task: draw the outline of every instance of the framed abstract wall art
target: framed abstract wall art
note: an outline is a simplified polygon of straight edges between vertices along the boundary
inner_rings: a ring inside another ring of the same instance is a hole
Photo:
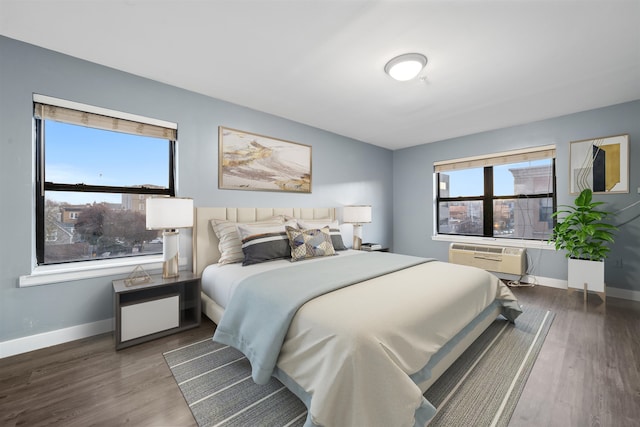
[[[312,175],[312,153],[311,146],[228,128],[220,126],[219,131],[219,188],[224,189],[264,191],[275,191],[305,193],[311,193]]]
[[[629,138],[627,134],[584,140],[570,142],[570,194],[577,194],[588,187],[595,193],[629,193]]]

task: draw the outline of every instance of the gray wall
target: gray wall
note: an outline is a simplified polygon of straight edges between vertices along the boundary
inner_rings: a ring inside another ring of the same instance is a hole
[[[640,174],[640,100],[609,107],[555,118],[520,126],[511,127],[395,151],[394,156],[393,198],[394,202],[394,252],[433,257],[447,261],[448,242],[432,241],[434,217],[433,161],[452,159],[556,143],[557,154],[556,167],[558,204],[572,204],[574,196],[569,194],[569,142],[619,134],[629,134],[630,144],[630,159],[629,194],[595,195],[596,199],[606,203],[604,208],[610,211],[617,211],[639,200]],[[621,228],[605,265],[605,281],[608,286],[633,291],[640,291],[640,283],[637,279],[640,272],[640,219],[631,220],[640,213],[640,204],[619,213],[614,221],[617,225],[632,220]],[[562,252],[534,249],[529,251],[535,275],[562,280],[567,279],[567,263]]]
[[[29,274],[33,263],[34,228],[33,223],[34,201],[34,156],[32,132],[32,94],[36,93],[178,123],[178,195],[193,197],[196,206],[283,207],[342,206],[346,204],[371,204],[373,208],[373,223],[363,226],[366,239],[390,245],[392,225],[392,175],[393,155],[390,151],[314,128],[63,55],[0,36],[0,142],[1,146],[0,171],[2,179],[0,221],[3,227],[0,249],[0,342],[106,319],[113,317],[111,280],[124,276],[105,277],[23,288],[17,286],[19,276]],[[311,145],[313,156],[312,194],[299,194],[221,190],[217,189],[218,131],[220,125]]]

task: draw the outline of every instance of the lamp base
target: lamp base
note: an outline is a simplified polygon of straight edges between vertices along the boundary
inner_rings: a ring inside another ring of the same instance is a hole
[[[178,231],[163,231],[163,268],[162,277],[166,279],[169,278],[175,278],[179,277],[179,260],[178,247],[179,249]]]
[[[355,250],[359,250],[361,249],[362,241],[362,225],[360,224],[354,224],[353,227],[353,249]]]
[[[176,255],[175,257],[169,260],[163,262],[163,268],[162,277],[166,279],[169,278],[175,278],[179,277],[179,269],[178,256]]]

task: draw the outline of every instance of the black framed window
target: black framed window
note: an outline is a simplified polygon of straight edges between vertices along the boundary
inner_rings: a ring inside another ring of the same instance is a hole
[[[162,253],[162,241],[157,230],[146,230],[145,198],[155,196],[175,196],[175,178],[174,165],[177,127],[154,124],[153,120],[64,101],[60,105],[45,103],[34,97],[34,120],[36,144],[36,253],[38,265],[52,264],[137,256]]]
[[[554,223],[552,215],[556,208],[555,159],[555,148],[544,147],[537,150],[499,155],[488,157],[440,162],[435,163],[437,234],[444,234],[515,239],[546,240],[551,236]]]

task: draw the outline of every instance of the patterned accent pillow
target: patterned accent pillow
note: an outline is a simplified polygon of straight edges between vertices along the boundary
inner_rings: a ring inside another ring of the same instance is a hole
[[[218,219],[212,219],[210,223],[219,241],[218,247],[221,255],[218,264],[221,265],[242,262],[244,259],[244,254],[242,248],[242,243],[239,236],[237,227],[239,223],[231,221]],[[252,223],[254,225],[276,225],[284,223],[284,217],[279,215],[263,221]]]
[[[290,221],[283,224],[270,226],[249,224],[238,224],[238,233],[242,243],[242,249],[244,257],[242,262],[243,266],[255,264],[277,259],[288,258],[292,255],[289,245],[288,236],[285,227],[287,226],[296,229],[297,225],[295,221]]]
[[[287,226],[286,231],[289,239],[289,243],[291,250],[291,262],[317,257],[336,255],[332,242],[329,226],[321,229],[308,229],[302,230]]]
[[[302,229],[320,229],[325,227],[329,227],[331,236],[332,243],[336,251],[346,250],[347,248],[344,244],[341,233],[339,224],[337,220],[325,219],[304,220],[298,219],[298,226]]]

